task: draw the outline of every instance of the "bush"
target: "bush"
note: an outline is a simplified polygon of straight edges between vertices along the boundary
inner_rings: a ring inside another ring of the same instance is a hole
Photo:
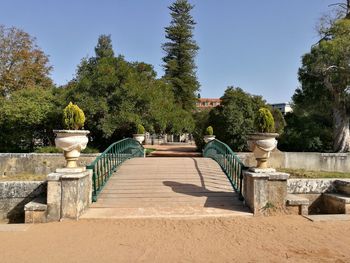
[[[145,129],[143,125],[139,124],[137,126],[137,134],[144,134],[145,133]]]
[[[101,152],[99,150],[99,149],[91,147],[86,147],[85,149],[81,151],[81,153],[88,154],[93,154]]]
[[[255,126],[258,132],[265,133],[269,133],[274,132],[275,128],[274,129],[275,125],[273,116],[271,113],[267,108],[260,108],[257,115],[255,119]]]
[[[76,105],[71,102],[66,106],[66,107],[63,112],[63,123],[65,127],[69,130],[77,130],[83,127],[85,122],[85,116],[83,111]]]
[[[206,135],[210,135],[210,136],[214,134],[213,131],[213,127],[212,126],[208,126],[206,129]]]
[[[62,150],[59,149],[54,146],[44,146],[46,147],[41,147],[36,149],[35,152],[36,153],[62,153]]]

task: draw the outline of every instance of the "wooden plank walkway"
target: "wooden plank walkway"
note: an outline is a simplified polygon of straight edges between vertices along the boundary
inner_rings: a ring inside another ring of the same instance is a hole
[[[126,161],[110,179],[98,198],[97,202],[92,204],[91,208],[81,217],[84,218],[113,218],[174,217],[172,218],[185,217],[220,216],[248,216],[252,215],[249,211],[238,198],[238,194],[234,192],[228,180],[217,163],[209,158],[154,158],[136,158]]]

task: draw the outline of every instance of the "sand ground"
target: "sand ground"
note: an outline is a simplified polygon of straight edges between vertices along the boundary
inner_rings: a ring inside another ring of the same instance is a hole
[[[270,217],[242,217],[176,220],[172,219],[134,219],[112,220],[85,220],[33,225],[25,232],[0,232],[0,262],[4,263],[11,262],[129,262],[350,262],[350,221],[326,222],[312,222],[300,216],[272,216]]]

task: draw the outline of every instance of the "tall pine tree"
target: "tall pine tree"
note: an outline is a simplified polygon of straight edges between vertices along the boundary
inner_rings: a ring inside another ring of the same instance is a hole
[[[196,23],[189,12],[194,8],[187,0],[176,0],[169,8],[171,12],[172,20],[169,26],[165,28],[166,34],[166,38],[170,41],[165,43],[162,47],[166,54],[164,58],[163,57],[165,73],[164,79],[172,85],[172,86],[176,101],[184,110],[189,111],[193,110],[197,99],[196,95],[199,90],[199,83],[196,76],[196,66],[194,60],[195,57],[199,48],[196,42],[193,38],[193,30]]]
[[[95,48],[96,58],[113,57],[114,57],[114,54],[112,46],[111,36],[109,35],[100,35],[98,39],[98,43],[96,47]]]

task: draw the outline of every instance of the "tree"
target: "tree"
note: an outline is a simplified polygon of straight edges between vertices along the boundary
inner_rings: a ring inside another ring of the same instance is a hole
[[[95,48],[96,59],[103,58],[109,57],[110,58],[114,57],[114,52],[112,47],[111,36],[109,35],[101,35],[98,40],[98,44]]]
[[[301,83],[301,88],[297,89],[296,93],[294,97],[296,104],[301,106],[303,101],[307,100],[314,107],[319,109],[323,108],[320,112],[331,112],[333,124],[333,150],[336,152],[348,152],[350,149],[350,132],[349,127],[350,123],[349,119],[350,115],[350,95],[349,91],[350,81],[350,48],[350,21],[347,17],[338,20],[331,25],[326,34],[317,44],[312,47],[310,52],[304,55],[302,61],[302,66],[299,70],[299,79]]]
[[[209,126],[213,124],[209,123],[209,116],[210,110],[206,109],[204,110],[195,112],[194,115],[195,124],[195,128],[193,132],[193,135],[197,148],[199,151],[203,149],[205,145],[204,137],[205,131],[205,129]]]
[[[49,74],[52,67],[48,65],[49,59],[35,43],[35,38],[31,37],[28,33],[14,27],[8,28],[0,24],[0,96],[8,96],[15,91],[30,87],[39,87],[46,88],[51,87],[52,83],[51,79],[49,78]]]
[[[194,60],[195,57],[199,48],[194,39],[193,38],[193,30],[196,23],[189,12],[194,8],[187,0],[176,0],[169,8],[171,12],[172,21],[169,26],[165,28],[166,38],[170,41],[165,43],[162,47],[166,54],[163,59],[164,63],[165,74],[164,77],[167,82],[171,84],[174,94],[176,102],[186,111],[191,111],[194,109],[196,100],[197,100],[196,95],[199,89],[199,83],[196,76],[196,66]]]
[[[54,95],[54,91],[51,89],[27,88],[12,92],[9,98],[0,97],[0,152],[24,152],[33,151],[37,144],[48,144],[51,139],[52,143],[52,130],[58,121],[60,121],[58,110]]]
[[[87,58],[83,59],[78,68],[76,78],[66,87],[67,93],[66,102],[72,101],[80,106],[86,115],[86,119],[85,128],[93,131],[92,138],[92,145],[102,150],[106,148],[109,144],[124,137],[128,137],[135,132],[134,130],[138,124],[142,124],[147,131],[161,133],[168,131],[181,131],[189,126],[187,118],[188,112],[185,112],[175,104],[174,96],[172,92],[171,87],[162,80],[156,78],[156,73],[151,65],[141,62],[128,62],[121,56],[115,57],[109,36],[103,35],[99,37],[98,43],[95,49],[95,57]]]
[[[254,132],[254,119],[260,107],[267,107],[265,102],[261,96],[250,95],[239,88],[228,87],[221,98],[222,102],[221,105],[215,108],[210,111],[208,125],[212,125],[217,138],[225,142],[235,151],[240,151],[247,150],[247,134],[253,132]]]
[[[285,118],[287,125],[284,130],[284,133],[279,137],[278,148],[283,151],[306,152],[332,152],[332,125],[331,116],[327,115],[323,115],[319,113],[302,113],[294,111],[286,114]]]

